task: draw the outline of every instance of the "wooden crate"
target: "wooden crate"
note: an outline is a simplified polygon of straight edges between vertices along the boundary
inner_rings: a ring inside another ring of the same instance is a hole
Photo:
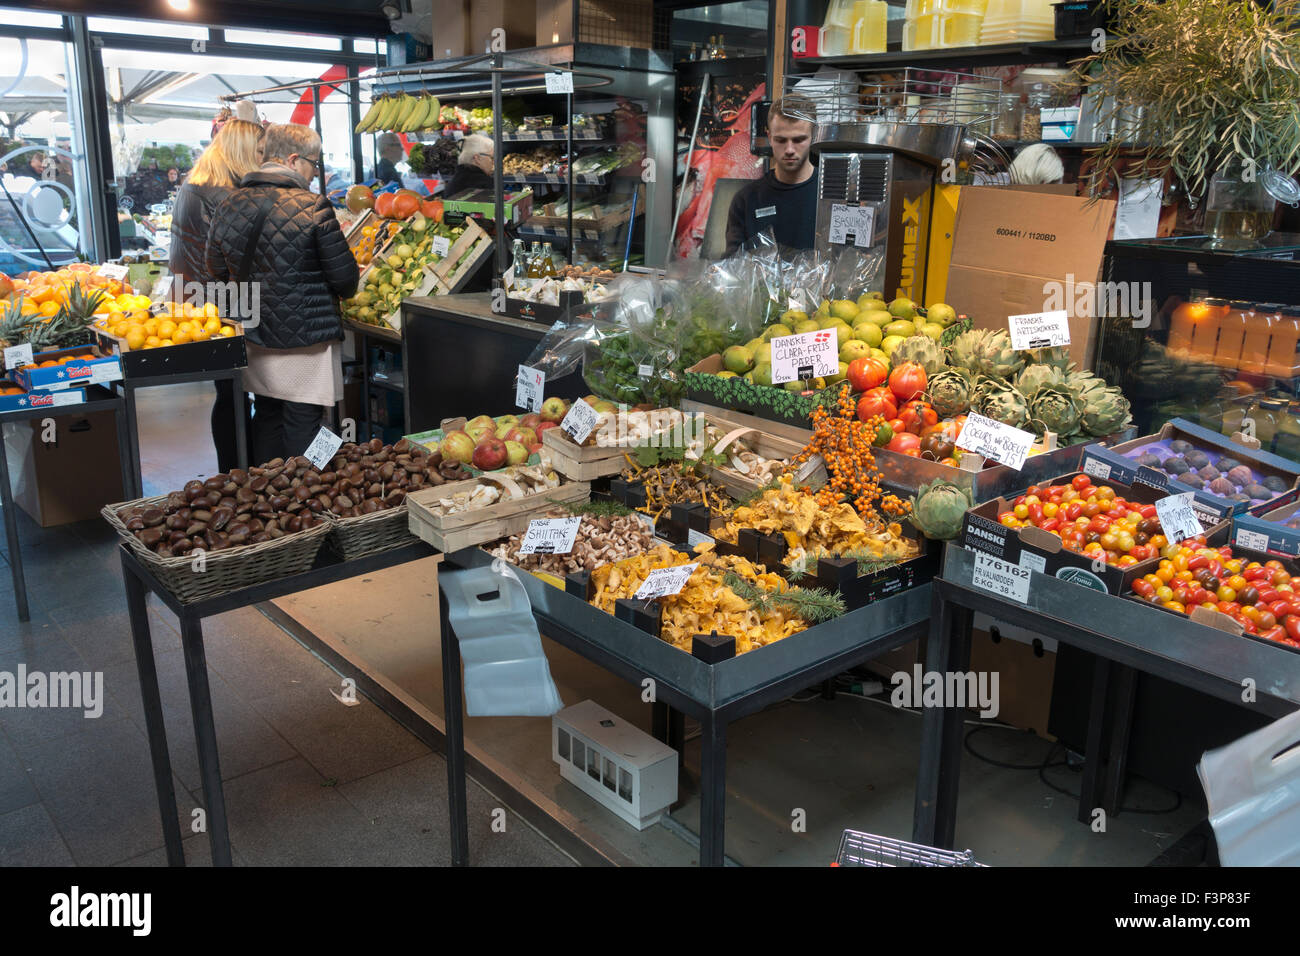
[[[435,515],[430,509],[438,500],[472,488],[479,483],[478,478],[422,489],[407,496],[410,532],[445,553],[455,551],[525,531],[533,518],[557,506],[590,500],[590,485],[585,482],[565,483],[556,488],[516,498],[499,501],[486,507],[450,515]]]
[[[557,427],[542,432],[543,449],[548,454],[552,467],[563,476],[575,481],[587,481],[620,473],[627,465],[626,456],[630,449],[619,447],[578,446]]]
[[[437,279],[438,290],[443,294],[451,294],[459,291],[473,276],[482,260],[493,253],[494,239],[471,218],[466,220],[464,232],[450,248],[447,256],[430,267]]]

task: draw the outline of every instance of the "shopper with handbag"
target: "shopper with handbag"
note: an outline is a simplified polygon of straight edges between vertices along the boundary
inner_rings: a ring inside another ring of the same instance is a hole
[[[245,176],[240,185],[216,210],[206,252],[207,267],[215,279],[255,284],[256,295],[239,294],[240,300],[257,302],[256,314],[244,318],[249,363],[244,382],[255,395],[254,457],[258,461],[303,454],[315,435],[328,408],[342,399],[341,341],[344,333],[337,299],[354,295],[360,272],[328,200],[310,191],[308,184],[321,168],[321,140],[315,130],[296,124],[275,124],[267,128],[262,168]]]
[[[172,297],[199,305],[205,304],[208,285],[213,279],[206,264],[206,247],[214,210],[238,187],[243,176],[261,168],[264,131],[259,124],[231,119],[222,126],[178,190],[172,219],[169,269],[172,279]],[[215,381],[217,395],[211,415],[211,427],[219,471],[226,472],[237,466],[237,440],[234,419],[234,385],[229,379]]]

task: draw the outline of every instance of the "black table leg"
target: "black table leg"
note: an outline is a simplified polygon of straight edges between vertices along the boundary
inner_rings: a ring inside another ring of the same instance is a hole
[[[684,765],[685,735],[685,715],[676,709],[668,708],[667,745],[679,753],[679,769]]]
[[[185,860],[170,762],[146,602],[145,586],[122,560],[127,603],[149,745],[169,866],[185,866]]]
[[[201,624],[201,620],[181,616],[180,626],[189,691],[207,819],[213,866],[228,867],[232,864],[226,811],[219,767],[218,751],[211,702]]]
[[[1079,822],[1091,825],[1094,810],[1101,806],[1101,794],[1106,760],[1104,731],[1106,726],[1108,690],[1110,683],[1111,664],[1107,659],[1097,656],[1094,662],[1086,740],[1085,759],[1077,816]]]
[[[922,734],[914,812],[913,842],[948,849],[954,846],[956,814],[965,713],[962,709],[954,707],[925,708],[923,716]],[[926,670],[943,674],[969,670],[972,612],[942,599],[936,591],[932,605],[931,628],[927,643]]]
[[[242,382],[242,373],[241,369],[235,369],[232,374],[231,381],[233,393],[235,423],[236,451],[237,465],[243,469],[249,468],[249,450],[247,446],[247,439],[245,414],[246,396]]]
[[[132,464],[132,487],[127,490],[128,498],[132,500],[143,497],[143,484],[138,425],[138,413],[134,386],[124,380],[123,385],[123,395],[125,400],[129,449],[129,457]]]
[[[15,601],[20,622],[28,622],[30,618],[17,526],[17,517],[11,490],[9,470],[3,435],[0,435],[0,503],[3,507],[3,515]],[[25,422],[15,423],[15,428],[27,426]]]
[[[726,724],[711,712],[702,717],[700,809],[700,865],[718,867],[724,866],[725,824],[725,798]]]
[[[134,485],[134,476],[140,466],[138,460],[131,461],[131,446],[128,433],[129,425],[129,417],[126,413],[124,403],[114,409],[115,424],[120,462],[120,470],[122,481],[123,500],[128,500],[133,491]]]
[[[1124,665],[1115,664],[1112,700],[1110,707],[1111,719],[1106,781],[1102,805],[1108,815],[1113,816],[1119,813],[1123,794],[1128,747],[1132,726],[1133,711],[1136,696],[1137,670]]]
[[[466,776],[465,769],[461,661],[458,643],[450,623],[446,596],[440,591],[440,630],[444,695],[446,758],[448,777],[448,797],[451,837],[452,865],[468,866],[468,842]]]

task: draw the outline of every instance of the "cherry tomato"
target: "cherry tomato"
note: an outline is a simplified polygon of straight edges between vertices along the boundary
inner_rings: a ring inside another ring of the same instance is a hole
[[[1077,491],[1084,492],[1091,484],[1091,477],[1085,473],[1081,473],[1074,476],[1071,482],[1072,487]]]
[[[1148,520],[1152,520],[1157,518],[1158,514],[1157,510],[1154,504],[1147,504],[1142,506],[1138,509],[1141,517]]]
[[[1089,530],[1099,533],[1104,533],[1108,531],[1110,524],[1110,519],[1098,515],[1091,520],[1089,526]]]
[[[1186,560],[1185,567],[1188,569],[1194,571],[1209,567],[1210,563],[1209,559],[1202,555],[1197,555]]]
[[[1155,589],[1152,584],[1144,579],[1140,579],[1133,582],[1133,591],[1140,596],[1148,599],[1154,595]]]
[[[1281,619],[1282,625],[1285,629],[1289,637],[1293,640],[1300,641],[1300,616],[1292,613]]]
[[[1054,532],[1058,530],[1061,524],[1060,519],[1054,517],[1050,518],[1045,518],[1038,526],[1045,531]]]
[[[1022,503],[1014,505],[1013,514],[1016,519],[1023,520],[1028,519],[1029,510],[1027,506]]]
[[[1082,515],[1083,507],[1078,501],[1071,501],[1065,508],[1065,515],[1068,520],[1073,521]]]
[[[1217,589],[1217,593],[1220,600],[1231,602],[1236,600],[1236,590],[1226,585],[1222,585]]]
[[[1258,594],[1258,603],[1266,605],[1270,605],[1281,599],[1279,598],[1280,592],[1273,588],[1269,587],[1257,588]]]
[[[1028,506],[1028,511],[1031,519],[1037,526],[1043,519],[1043,505],[1035,503]]]
[[[1262,630],[1270,629],[1276,625],[1277,621],[1274,615],[1270,612],[1266,610],[1258,610],[1258,617],[1257,622]]]
[[[1259,636],[1265,639],[1273,641],[1284,641],[1286,638],[1286,632],[1283,627],[1276,625],[1268,628],[1264,628],[1261,623],[1259,630]]]
[[[1247,619],[1252,621],[1258,624],[1260,621],[1261,613],[1258,608],[1251,606],[1241,606],[1240,611],[1241,615]]]

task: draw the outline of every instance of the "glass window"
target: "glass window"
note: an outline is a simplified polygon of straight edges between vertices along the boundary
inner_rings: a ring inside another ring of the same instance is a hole
[[[187,24],[174,21],[154,21],[96,17],[90,17],[87,21],[88,29],[93,33],[98,32],[175,39],[209,39],[209,32],[206,27]]]
[[[0,7],[0,23],[10,26],[57,28],[62,28],[62,17],[55,13],[39,13]]]
[[[364,38],[355,38],[353,42],[355,52],[362,54],[370,54],[381,53],[386,55],[387,51],[387,41],[383,41],[383,50],[380,49],[380,42],[374,39]]]
[[[338,51],[342,50],[342,41],[338,38],[303,34],[256,30],[226,29],[224,35],[227,42],[235,43],[317,50]]]

